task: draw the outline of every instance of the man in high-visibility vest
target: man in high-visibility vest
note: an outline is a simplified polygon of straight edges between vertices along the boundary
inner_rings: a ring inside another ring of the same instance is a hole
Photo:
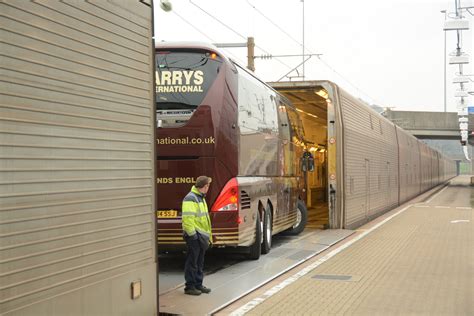
[[[187,252],[185,266],[185,294],[194,295],[199,295],[202,293],[210,293],[211,289],[203,286],[203,270],[205,253],[212,241],[211,225],[207,205],[205,199],[205,195],[208,191],[212,178],[205,176],[199,176],[191,190],[184,198],[182,204],[182,220],[183,234],[187,248]]]

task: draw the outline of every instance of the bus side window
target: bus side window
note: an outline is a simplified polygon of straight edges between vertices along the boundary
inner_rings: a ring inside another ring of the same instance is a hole
[[[269,88],[260,86],[258,81],[245,71],[242,70],[239,77],[238,86],[239,113],[238,118],[239,125],[246,133],[259,132],[274,134],[278,133],[278,121],[274,93]]]
[[[280,101],[279,104],[278,109],[278,113],[280,125],[280,137],[284,140],[288,141],[289,143],[291,140],[291,135],[290,130],[291,128],[287,113],[287,109],[285,105],[285,104]]]
[[[287,109],[288,115],[292,130],[292,136],[296,138],[298,141],[302,141],[304,137],[304,132],[303,128],[302,123],[297,113],[293,108],[287,107]]]
[[[278,110],[280,137],[281,141],[281,145],[280,160],[279,159],[280,167],[280,175],[284,176],[288,175],[292,175],[294,173],[293,164],[293,154],[291,134],[291,125],[288,119],[287,110],[287,106],[280,100],[278,100]]]

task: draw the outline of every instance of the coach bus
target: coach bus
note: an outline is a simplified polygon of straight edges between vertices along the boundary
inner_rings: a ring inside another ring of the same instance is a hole
[[[181,202],[199,175],[208,175],[213,179],[207,198],[212,225],[214,246],[245,248],[249,258],[256,259],[270,251],[272,235],[285,231],[291,234],[298,234],[304,229],[307,219],[307,209],[304,202],[304,173],[312,169],[311,156],[305,149],[304,131],[296,110],[288,100],[245,69],[228,58],[213,45],[197,43],[160,43],[156,48],[157,156],[157,203],[158,241],[160,250],[177,249],[184,245],[181,226]]]

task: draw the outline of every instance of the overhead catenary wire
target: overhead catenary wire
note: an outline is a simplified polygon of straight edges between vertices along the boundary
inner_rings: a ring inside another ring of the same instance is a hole
[[[246,37],[228,25],[223,22],[219,19],[198,5],[196,4],[191,0],[189,0],[189,2],[200,10],[207,15],[225,27],[232,32],[240,37],[245,40],[247,40],[247,37]],[[275,59],[279,62],[279,63],[285,66],[289,69],[293,68],[276,57]],[[269,55],[271,54],[268,51],[262,47],[258,45],[254,45],[261,50],[265,53]]]
[[[278,29],[297,44],[301,46],[302,46],[302,43],[301,43],[290,34],[287,32],[276,23],[269,18],[254,5],[248,0],[247,1],[248,5],[250,6],[265,19],[274,26]],[[305,50],[311,54],[314,54],[308,50],[306,46],[305,49]]]
[[[378,103],[375,98],[372,97],[356,86],[350,81],[341,74],[328,64],[328,63],[318,56],[319,60],[327,67],[332,71],[343,79],[350,85],[359,92],[367,97],[372,100],[372,103],[374,103],[374,101]]]
[[[173,13],[183,21],[193,28],[195,30],[205,37],[213,43],[217,42],[202,31],[196,26],[190,22],[182,16],[175,11],[177,10],[173,10]],[[232,56],[238,61],[243,64],[244,64],[243,61],[229,51],[225,49],[222,49],[227,53]]]
[[[344,80],[351,86],[355,89],[360,93],[364,95],[373,101],[376,101],[376,99],[372,97],[368,94],[359,88],[344,76],[332,67],[325,61],[321,58],[321,54],[316,54],[309,50],[306,45],[305,50],[311,54],[317,55],[317,57],[323,64],[340,77]],[[251,7],[266,20],[274,26],[289,38],[300,46],[304,45],[296,39],[287,32],[276,23],[263,13],[254,5],[248,0],[247,0],[247,4]]]
[[[211,38],[197,27],[186,19],[176,12],[176,10],[171,11],[177,16],[184,22],[190,26],[202,35],[208,39],[208,40],[213,41],[213,39]]]

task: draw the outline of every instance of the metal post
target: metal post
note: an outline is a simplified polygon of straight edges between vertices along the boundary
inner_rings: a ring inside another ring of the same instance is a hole
[[[248,54],[247,52],[248,61],[247,68],[252,71],[255,71],[255,67],[254,60],[255,62],[254,49],[255,46],[254,37],[248,37],[247,42],[247,46]]]
[[[447,35],[445,29],[444,31],[444,112],[448,111],[447,110],[447,89],[446,85],[447,73],[447,55],[446,48],[447,50],[446,43],[446,37]],[[444,13],[444,18],[446,22],[447,14],[447,10],[442,10],[441,13]]]
[[[305,17],[304,10],[305,12],[304,5],[304,0],[301,0],[302,4],[302,8],[303,12],[302,17],[302,34],[303,38],[302,41],[302,56],[303,60],[302,67],[302,73],[303,81],[305,78]]]
[[[253,37],[248,37],[246,43],[214,43],[215,46],[221,48],[230,48],[247,47],[248,54],[247,58],[248,56],[247,68],[252,71],[255,71],[254,58],[255,60],[254,52],[255,42]]]

